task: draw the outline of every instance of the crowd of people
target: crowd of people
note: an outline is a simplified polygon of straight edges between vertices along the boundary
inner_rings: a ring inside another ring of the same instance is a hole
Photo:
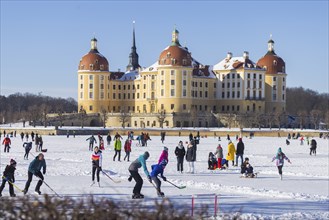
[[[92,151],[91,157],[92,185],[96,184],[94,178],[100,186],[100,173],[103,172],[102,167],[102,153],[106,148],[110,148],[112,140],[114,150],[113,161],[121,161],[121,151],[123,147],[125,152],[124,161],[130,162],[130,154],[133,147],[134,133],[129,131],[125,140],[117,131],[112,139],[110,133],[106,135],[106,146],[105,148],[103,136],[98,134],[98,141],[93,134],[86,139],[89,151]],[[139,169],[142,168],[148,181],[153,184],[157,191],[158,196],[165,196],[161,189],[161,182],[160,177],[164,181],[168,181],[164,175],[164,171],[169,161],[169,148],[163,145],[163,149],[156,163],[151,165],[151,168],[149,172],[146,162],[150,156],[150,152],[146,151],[136,159],[132,161],[128,169],[130,175],[128,181],[135,181],[132,198],[137,199],[144,197],[141,191],[143,184],[143,179],[139,173]],[[227,136],[227,150],[225,155],[221,142],[217,145],[214,152],[209,152],[208,159],[208,170],[219,170],[228,169],[230,164],[234,167],[240,166],[241,177],[252,178],[257,177],[257,172],[255,173],[248,157],[244,157],[245,146],[242,137],[236,136],[236,147],[228,134]],[[184,142],[180,140],[172,153],[176,158],[177,168],[177,172],[184,173],[184,160],[188,165],[186,173],[195,174],[195,162],[197,158],[197,150],[201,140],[199,132],[194,137],[192,133],[188,136],[189,141]],[[46,162],[43,153],[39,153],[29,165],[27,174],[28,178],[23,191],[25,195],[28,192],[33,176],[37,177],[38,181],[35,187],[35,192],[40,195],[41,193],[40,188],[44,181],[44,174],[46,174]],[[24,160],[28,160],[33,142],[35,143],[35,151],[38,152],[42,151],[43,141],[41,135],[30,133],[25,133],[21,132],[21,137],[25,151]],[[15,196],[13,185],[15,181],[14,173],[16,168],[17,162],[11,158],[9,165],[6,166],[2,179],[2,183],[0,187],[0,197],[6,183],[9,182],[9,190],[10,196]],[[290,163],[292,163],[283,152],[281,147],[279,147],[276,154],[272,159],[276,164],[280,178],[282,179],[283,168],[285,159]],[[135,138],[141,145],[136,144],[136,146],[147,146],[147,141],[152,141],[148,133],[142,133]],[[316,155],[317,142],[313,139],[306,138],[307,144],[311,146],[310,151],[310,155]],[[2,142],[4,146],[4,152],[9,152],[11,141],[9,134],[6,135]],[[161,143],[164,144],[165,140],[165,132],[160,132]],[[219,137],[218,142],[222,141]],[[29,142],[29,134],[31,138]],[[303,136],[298,137],[303,139]],[[24,143],[24,136],[26,141]]]

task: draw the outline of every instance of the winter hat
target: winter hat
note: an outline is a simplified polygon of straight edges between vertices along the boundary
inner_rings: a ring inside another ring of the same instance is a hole
[[[11,159],[10,162],[11,165],[16,165],[17,164],[15,160],[13,159]]]
[[[220,149],[221,148],[221,144],[218,144],[217,149]]]
[[[279,147],[277,153],[282,153],[282,151],[281,147]]]
[[[249,158],[247,157],[246,156],[245,161],[249,161]]]
[[[144,154],[144,158],[147,159],[148,159],[150,155],[148,151],[145,151]]]
[[[242,138],[237,139],[240,141],[242,141]]]
[[[163,150],[166,151],[168,151],[168,148],[164,146]]]

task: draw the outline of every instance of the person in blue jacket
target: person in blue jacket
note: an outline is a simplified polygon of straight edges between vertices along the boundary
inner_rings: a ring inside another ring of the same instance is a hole
[[[41,169],[43,169],[43,174],[46,174],[46,162],[42,153],[40,153],[30,164],[28,170],[28,179],[25,186],[24,193],[25,195],[28,191],[29,187],[32,180],[33,175],[37,176],[39,179],[35,189],[35,192],[40,195],[41,194],[40,189],[41,186],[43,182],[44,178],[41,172]]]
[[[164,194],[161,190],[161,182],[158,176],[160,174],[162,179],[165,181],[166,181],[166,177],[163,176],[163,173],[165,168],[167,164],[167,160],[162,160],[159,164],[155,164],[151,166],[152,170],[150,176],[151,176],[151,180],[154,181],[155,184],[157,188],[157,192],[158,196],[163,197],[164,195]]]
[[[145,197],[143,196],[145,195],[141,194],[141,189],[143,184],[143,180],[138,171],[139,168],[143,167],[144,172],[150,182],[151,182],[151,178],[146,165],[146,160],[150,157],[149,152],[146,151],[145,153],[139,156],[136,160],[131,163],[128,169],[130,173],[131,176],[127,179],[130,181],[133,179],[134,179],[136,183],[134,188],[133,190],[133,194],[132,198],[135,199],[140,199]]]

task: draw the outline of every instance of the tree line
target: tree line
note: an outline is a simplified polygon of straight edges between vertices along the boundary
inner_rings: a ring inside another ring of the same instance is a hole
[[[55,114],[72,113],[77,111],[77,103],[75,99],[71,98],[63,99],[65,98],[56,98],[39,94],[23,93],[16,93],[8,96],[0,96],[0,123],[8,123],[23,122],[24,125],[26,120],[27,121],[35,123],[43,120],[46,124],[46,119],[48,114]]]
[[[286,111],[282,112],[275,112],[263,114],[250,112],[225,114],[216,114],[220,126],[233,127],[265,127],[270,128],[274,127],[313,128],[318,129],[321,123],[326,124],[329,129],[329,93],[319,93],[315,91],[301,87],[295,88],[287,88],[286,93]],[[61,98],[55,98],[39,94],[37,95],[29,93],[22,94],[16,93],[6,97],[0,95],[0,123],[12,123],[29,121],[34,126],[38,123],[47,126],[47,119],[50,114],[54,114],[59,121],[61,126],[65,113],[76,113],[81,120],[82,126],[86,116],[85,112],[78,110],[76,99],[70,98],[65,99]],[[121,113],[120,121],[124,127],[130,117],[130,114]],[[102,111],[99,115],[104,127],[107,120],[107,111],[102,109]],[[165,120],[165,113],[159,114],[158,119],[161,128]],[[191,116],[193,119],[193,110]]]

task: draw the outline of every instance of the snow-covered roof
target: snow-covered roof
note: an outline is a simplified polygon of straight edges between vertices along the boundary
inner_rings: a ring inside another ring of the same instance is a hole
[[[245,69],[259,69],[261,68],[257,67],[256,63],[252,61],[248,58],[240,57],[233,57],[229,58],[226,58],[221,61],[213,66],[213,70],[228,70],[241,68],[241,67]]]
[[[154,72],[158,70],[158,65],[159,67],[158,62],[157,60],[155,63],[148,67],[142,70],[144,71],[141,72]]]
[[[119,79],[118,80],[122,81],[126,81],[138,79],[140,76],[138,71],[136,70],[133,70],[125,72],[123,76]]]

